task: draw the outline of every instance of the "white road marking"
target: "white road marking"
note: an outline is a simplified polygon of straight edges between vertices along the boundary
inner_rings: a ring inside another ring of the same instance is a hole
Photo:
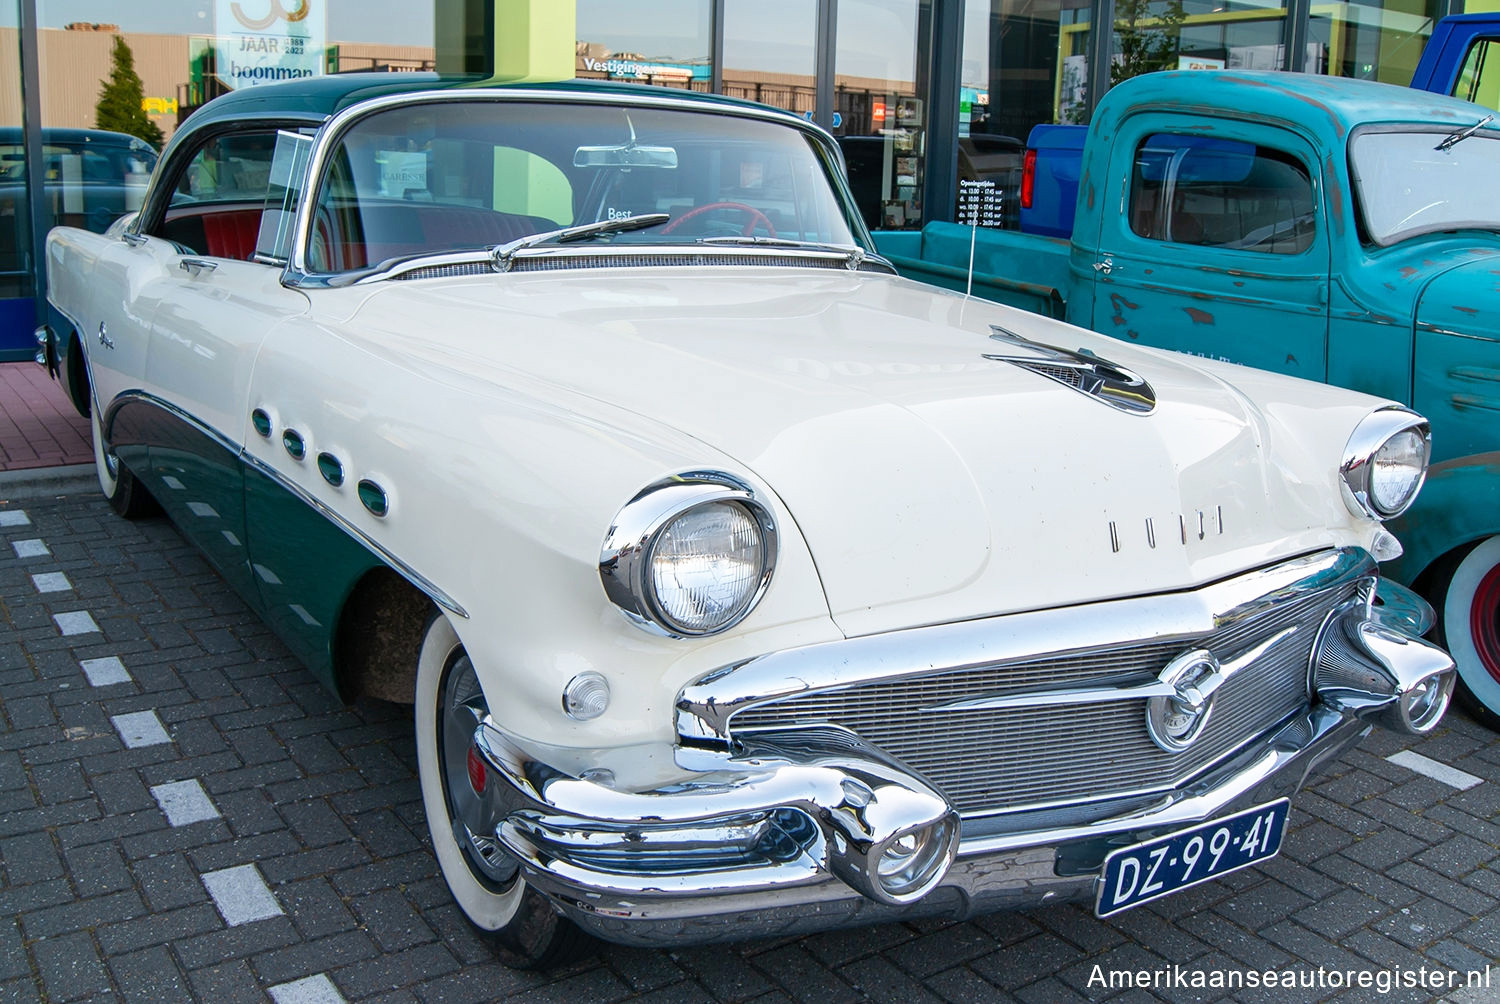
[[[124,714],[110,717],[112,722],[127,748],[136,748],[167,743],[171,741],[154,710]]]
[[[152,786],[150,790],[173,828],[220,817],[219,812],[197,779],[181,781]]]
[[[44,541],[40,539],[15,540],[12,544],[18,558],[25,558],[47,556],[51,553]]]
[[[57,572],[32,574],[32,582],[39,593],[46,593],[72,591],[73,587],[65,573]]]
[[[8,510],[4,511],[0,511],[0,527],[4,527],[30,525],[30,520],[25,511],[21,510]]]
[[[62,635],[66,636],[98,632],[99,628],[88,611],[75,611],[52,615]]]
[[[267,991],[276,1004],[342,1004],[345,1000],[326,974],[318,974],[303,979],[270,987]]]
[[[284,911],[253,864],[239,866],[203,874],[201,878],[226,924],[230,927],[282,915]]]
[[[119,683],[131,682],[132,678],[119,658],[113,656],[80,661],[80,665],[92,686],[101,687]]]
[[[1386,758],[1389,762],[1406,768],[1460,790],[1466,790],[1482,783],[1483,779],[1434,760],[1410,750],[1403,750]]]

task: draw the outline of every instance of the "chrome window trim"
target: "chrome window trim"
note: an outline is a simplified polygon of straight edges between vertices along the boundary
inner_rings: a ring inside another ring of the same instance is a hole
[[[722,633],[744,620],[756,607],[768,589],[777,561],[779,543],[776,522],[771,510],[745,481],[719,471],[693,471],[660,480],[639,491],[614,517],[600,551],[599,574],[606,596],[631,622],[652,633],[672,638],[701,637]],[[674,520],[694,508],[713,502],[737,502],[751,514],[759,526],[763,558],[760,578],[748,602],[733,618],[707,631],[689,631],[674,623],[660,610],[650,586],[650,554],[660,532]]]
[[[319,288],[349,284],[336,280],[349,274],[312,272],[307,265],[314,211],[327,163],[337,141],[361,118],[400,106],[416,104],[485,101],[501,102],[624,105],[667,109],[766,121],[796,128],[821,148],[832,164],[842,169],[843,155],[831,134],[818,125],[778,109],[724,104],[659,95],[639,95],[547,89],[462,88],[426,90],[384,95],[360,101],[329,116],[316,131],[294,226],[291,258],[281,278],[285,286]],[[853,236],[866,239],[864,250],[873,256],[873,244],[845,186],[839,178],[830,179]]]
[[[1376,562],[1363,548],[1344,548],[1307,555],[1193,590],[987,618],[861,637],[770,653],[725,666],[705,674],[679,691],[675,716],[676,731],[685,741],[721,746],[729,742],[731,718],[740,711],[783,698],[815,692],[840,690],[875,682],[922,676],[1148,641],[1190,640],[1239,622],[1285,602],[1328,588],[1335,583],[1375,574]],[[1028,701],[1047,702],[1049,693],[1032,691]],[[1137,693],[1122,690],[1117,697],[1151,697],[1145,689]],[[1067,638],[1066,648],[1055,645],[1057,638]]]
[[[1429,422],[1420,415],[1402,406],[1388,405],[1372,412],[1360,421],[1347,442],[1339,469],[1341,491],[1346,505],[1356,516],[1381,521],[1393,518],[1405,511],[1417,497],[1426,477],[1425,468],[1407,502],[1396,511],[1384,512],[1374,501],[1370,494],[1370,469],[1375,453],[1393,437],[1409,430],[1417,430],[1425,443],[1429,464],[1431,453],[1431,434]]]

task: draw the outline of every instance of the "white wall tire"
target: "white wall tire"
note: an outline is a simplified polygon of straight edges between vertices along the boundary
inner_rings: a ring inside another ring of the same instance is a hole
[[[119,515],[128,519],[134,519],[155,514],[158,510],[155,501],[118,459],[108,453],[104,439],[99,412],[100,408],[96,404],[90,408],[90,421],[97,480],[102,492],[112,509]]]
[[[455,673],[464,673],[468,658],[448,618],[438,614],[428,623],[419,652],[415,691],[415,733],[419,780],[435,856],[454,899],[472,925],[487,936],[502,962],[515,968],[548,968],[575,957],[590,944],[586,935],[555,911],[545,897],[528,888],[518,873],[506,879],[486,874],[456,838],[449,785],[468,784],[466,772],[454,778],[452,751],[467,742],[456,738],[464,729],[473,734],[463,708],[478,708],[484,697],[474,685],[475,698],[454,710]]]
[[[1457,664],[1460,700],[1484,725],[1500,731],[1500,535],[1487,538],[1466,553],[1454,568],[1445,590],[1441,606],[1443,640]]]

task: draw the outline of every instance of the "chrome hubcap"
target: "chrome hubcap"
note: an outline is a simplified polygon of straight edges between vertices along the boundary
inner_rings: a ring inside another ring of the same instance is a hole
[[[450,656],[441,691],[438,726],[438,741],[443,783],[452,832],[475,878],[485,886],[493,888],[509,884],[516,876],[516,864],[502,851],[494,837],[472,832],[463,820],[478,818],[479,797],[470,779],[469,754],[475,729],[489,711],[470,658],[460,650]]]

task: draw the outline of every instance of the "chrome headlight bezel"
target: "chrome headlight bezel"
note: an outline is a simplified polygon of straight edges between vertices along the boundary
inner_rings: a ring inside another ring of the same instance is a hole
[[[1407,510],[1418,495],[1424,482],[1431,455],[1431,427],[1425,418],[1403,407],[1389,406],[1370,413],[1358,424],[1348,440],[1339,470],[1341,487],[1346,506],[1357,516],[1378,521],[1394,518]],[[1389,508],[1380,504],[1371,489],[1373,467],[1378,454],[1397,437],[1410,432],[1416,433],[1422,440],[1423,466],[1412,489],[1398,505]]]
[[[632,622],[650,632],[672,638],[701,637],[722,633],[743,621],[758,605],[770,582],[777,561],[778,543],[776,522],[770,509],[747,483],[719,471],[697,471],[670,477],[646,487],[620,510],[606,534],[600,557],[599,572],[606,595]],[[664,611],[653,586],[651,563],[653,550],[663,531],[684,515],[697,508],[722,502],[739,506],[751,517],[760,536],[761,568],[747,599],[736,608],[732,616],[706,629],[694,629],[677,622]]]

